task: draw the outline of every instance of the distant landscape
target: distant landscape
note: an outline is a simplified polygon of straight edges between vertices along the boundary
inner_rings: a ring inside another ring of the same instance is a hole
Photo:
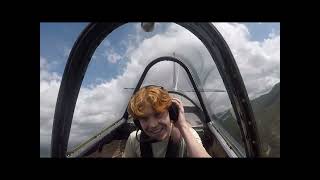
[[[251,100],[251,103],[256,121],[258,126],[258,131],[260,135],[260,139],[262,144],[262,155],[265,157],[280,157],[280,82],[275,85],[269,93],[262,95],[255,99]],[[237,124],[235,118],[232,114],[230,110],[217,114],[218,120],[221,124],[230,134],[236,141],[241,142],[241,137],[238,125]]]

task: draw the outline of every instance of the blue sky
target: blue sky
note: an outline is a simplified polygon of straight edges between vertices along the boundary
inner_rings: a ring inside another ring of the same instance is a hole
[[[80,33],[89,23],[40,23],[40,56],[46,59],[50,65],[49,71],[54,72],[61,76],[62,76],[69,52]],[[137,30],[135,26],[136,23],[129,23],[119,28],[110,34],[98,47],[94,54],[94,58],[90,63],[85,77],[83,83],[84,86],[88,86],[99,82],[99,79],[110,80],[121,73],[128,59],[122,58],[115,63],[110,63],[104,54],[108,47],[112,47],[113,52],[119,55],[123,55],[125,53],[126,49],[120,41],[128,41],[129,36],[135,34]],[[280,32],[280,23],[243,23],[248,28],[250,35],[250,40],[257,41],[262,41],[269,36],[270,32]],[[151,36],[164,30],[165,26],[156,26],[154,33],[147,33],[139,32],[139,33],[143,39]],[[110,42],[110,46],[106,45]]]
[[[244,23],[244,25],[246,25],[250,33],[251,37],[250,39],[256,41],[262,41],[266,38],[267,38],[269,33],[274,31],[276,34],[276,32],[280,32],[280,23]]]
[[[50,67],[49,71],[57,72],[61,77],[68,57],[68,54],[77,38],[80,34],[83,29],[89,24],[87,23],[41,23],[40,28],[40,56],[45,58],[49,63],[53,63]],[[105,78],[114,76],[116,72],[112,64],[103,63],[102,64],[103,60],[100,56],[99,59],[95,60],[90,63],[86,77],[84,80],[84,84],[89,84],[90,82],[94,82],[94,77],[99,77],[104,76]],[[129,29],[121,30],[117,31],[107,38],[110,43],[114,44],[116,37],[121,37]],[[100,45],[96,50],[95,55],[101,51]],[[119,51],[120,51],[120,48],[115,48]],[[94,69],[96,71],[90,71]]]
[[[40,23],[40,56],[46,59],[50,64],[49,71],[54,72],[62,76],[69,52],[71,49],[77,38],[85,27],[89,24],[87,23]],[[122,59],[116,63],[108,63],[107,57],[103,56],[107,48],[107,44],[110,43],[114,52],[120,55],[125,53],[126,49],[120,41],[127,41],[129,37],[136,33],[135,23],[130,23],[122,26],[108,36],[98,47],[95,52],[93,56],[94,57],[90,63],[85,77],[83,83],[84,86],[97,83],[99,79],[109,80],[120,74],[125,67],[126,59]],[[155,32],[146,34],[141,38],[147,38],[164,29],[159,27]]]

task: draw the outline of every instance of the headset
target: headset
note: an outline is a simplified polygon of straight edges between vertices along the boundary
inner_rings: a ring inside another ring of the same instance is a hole
[[[136,134],[136,138],[140,143],[143,138],[144,143],[145,142],[157,142],[156,140],[152,139],[148,136],[147,135],[143,130],[141,126],[140,121],[137,119],[133,119],[133,121],[135,125],[137,128]],[[179,110],[178,105],[176,105],[173,101],[172,103],[168,109],[170,120],[171,120],[175,123],[178,119],[179,115]],[[161,86],[151,85],[149,85],[142,88],[154,87],[158,87],[163,90],[165,89]],[[140,129],[142,131],[140,141],[137,137],[137,134]]]

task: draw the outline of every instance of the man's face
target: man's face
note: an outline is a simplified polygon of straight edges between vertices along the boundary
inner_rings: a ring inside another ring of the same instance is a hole
[[[155,112],[149,105],[146,110],[146,118],[139,119],[141,126],[145,133],[152,138],[153,138],[160,141],[165,139],[169,137],[171,128],[171,124],[169,116],[168,110],[163,111],[165,112],[159,113]]]

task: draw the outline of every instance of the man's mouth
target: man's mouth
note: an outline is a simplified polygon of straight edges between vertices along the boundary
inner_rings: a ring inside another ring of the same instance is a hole
[[[155,135],[160,133],[164,128],[162,127],[157,129],[149,132],[151,132],[151,133]]]

